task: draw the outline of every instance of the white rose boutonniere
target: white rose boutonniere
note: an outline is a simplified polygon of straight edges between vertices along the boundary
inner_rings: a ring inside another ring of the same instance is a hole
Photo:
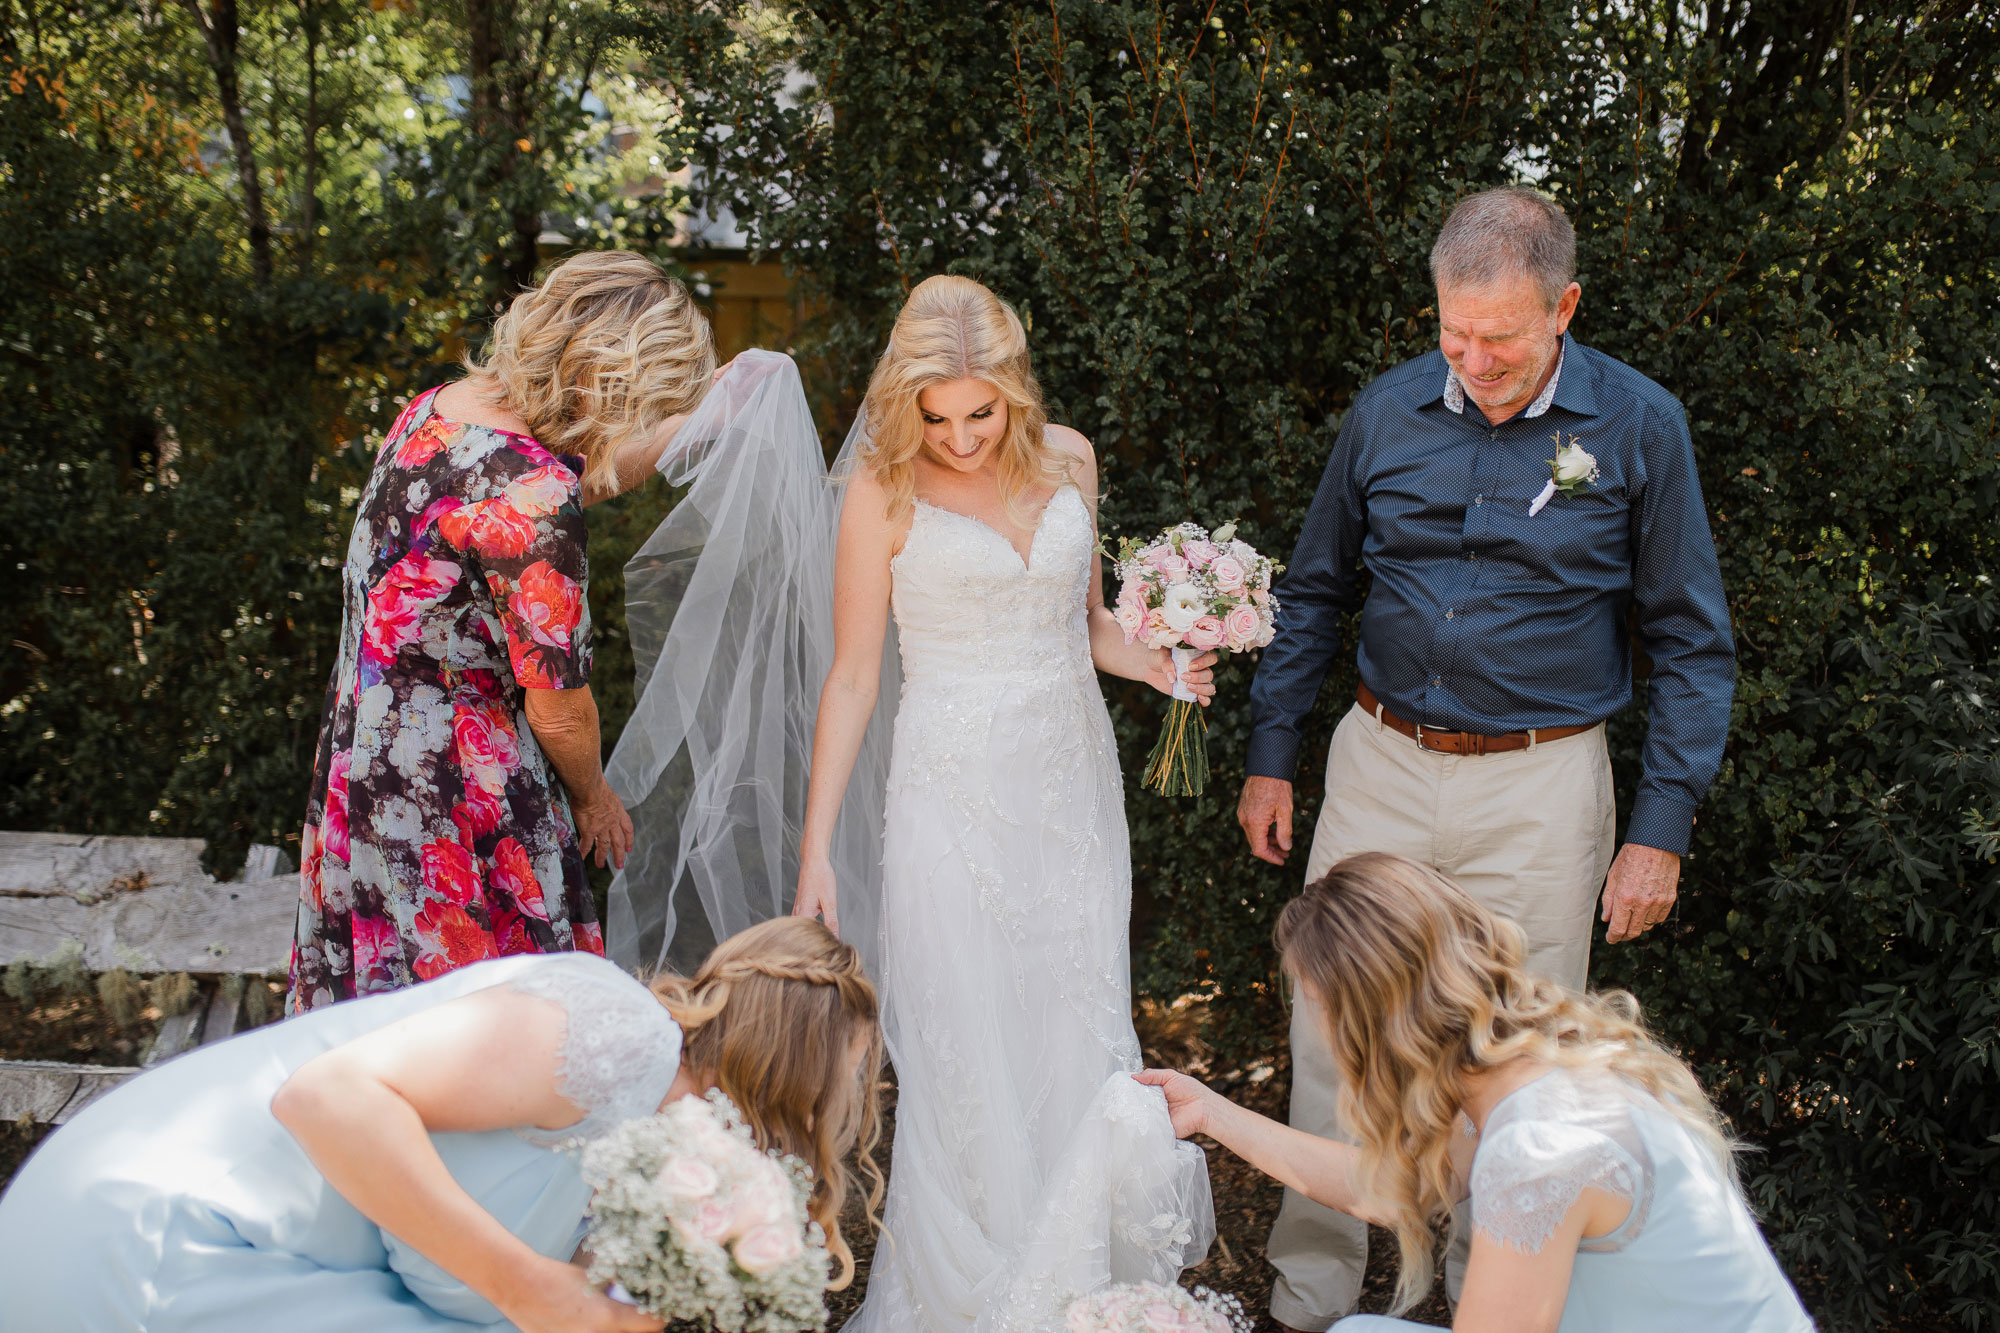
[[[1558,494],[1569,497],[1580,494],[1599,478],[1600,470],[1595,456],[1583,449],[1573,433],[1567,446],[1561,445],[1561,432],[1551,436],[1559,445],[1555,459],[1546,460],[1551,470],[1551,477],[1531,504],[1528,512],[1531,517],[1538,513]]]

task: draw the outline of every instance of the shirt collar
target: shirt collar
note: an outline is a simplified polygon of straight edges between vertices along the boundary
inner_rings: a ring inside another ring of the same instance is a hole
[[[1565,332],[1560,345],[1556,366],[1547,384],[1521,415],[1528,420],[1544,414],[1555,400],[1562,377],[1562,371],[1571,343],[1569,335]],[[1464,415],[1466,396],[1464,387],[1458,376],[1447,363],[1442,395],[1445,406],[1455,414]],[[1566,397],[1565,408],[1572,406]]]

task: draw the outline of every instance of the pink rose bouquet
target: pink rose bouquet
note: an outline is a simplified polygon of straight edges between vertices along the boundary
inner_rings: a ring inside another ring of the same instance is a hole
[[[1194,657],[1209,650],[1240,653],[1268,646],[1274,635],[1278,605],[1270,586],[1281,567],[1235,537],[1236,525],[1232,521],[1210,532],[1193,523],[1181,523],[1146,543],[1123,537],[1113,557],[1122,586],[1112,613],[1128,641],[1172,651],[1177,679],[1173,702],[1145,772],[1145,784],[1164,794],[1200,795],[1207,777],[1206,726],[1192,692],[1178,681]]]
[[[1200,1288],[1192,1290],[1152,1283],[1114,1285],[1072,1302],[1066,1312],[1065,1333],[1247,1333],[1250,1327],[1239,1300]]]
[[[657,1114],[627,1122],[581,1148],[581,1173],[594,1192],[587,1247],[592,1281],[615,1283],[610,1294],[670,1322],[684,1321],[725,1333],[788,1333],[825,1328],[824,1295],[831,1267],[823,1233],[808,1215],[811,1172],[800,1159],[761,1151],[732,1103],[719,1091],[702,1100],[683,1098]]]

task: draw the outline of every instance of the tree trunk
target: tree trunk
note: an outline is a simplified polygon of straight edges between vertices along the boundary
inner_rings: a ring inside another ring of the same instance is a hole
[[[212,11],[204,11],[201,0],[183,0],[204,38],[209,61],[215,76],[225,127],[231,140],[244,201],[254,277],[260,286],[269,286],[273,273],[270,226],[265,211],[259,174],[242,110],[237,71],[240,27],[236,0],[212,0]]]
[[[522,142],[530,140],[534,91],[524,71],[516,0],[466,0],[467,28],[471,82],[470,120],[476,133],[497,151],[484,183],[491,192],[508,200],[508,234],[498,241],[494,270],[497,301],[504,302],[533,283],[539,260],[540,211],[532,200],[515,199],[514,185],[523,165]]]
[[[318,56],[321,33],[320,12],[314,0],[300,0],[299,11],[305,38],[306,102],[303,130],[301,221],[300,254],[309,260],[315,248],[317,224],[316,195],[318,167],[317,136],[319,129],[319,112],[317,94]]]

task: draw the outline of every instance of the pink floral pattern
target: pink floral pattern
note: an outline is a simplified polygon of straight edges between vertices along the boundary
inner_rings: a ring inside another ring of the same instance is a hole
[[[604,952],[565,792],[525,721],[525,690],[585,685],[591,664],[584,529],[575,461],[554,457],[531,438],[440,418],[426,393],[407,406],[385,442],[361,501],[344,573],[346,610],[339,656],[329,685],[302,843],[299,921],[292,962],[294,1011],[410,984],[487,957],[571,949]]]

